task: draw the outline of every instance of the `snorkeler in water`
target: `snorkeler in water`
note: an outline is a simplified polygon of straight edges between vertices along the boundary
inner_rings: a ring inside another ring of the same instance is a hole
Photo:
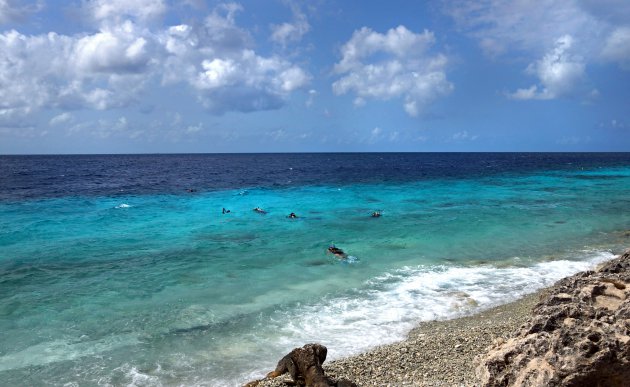
[[[376,210],[378,211],[374,211],[371,215],[371,217],[380,217],[382,214],[380,210]]]
[[[346,259],[348,256],[342,249],[338,248],[333,244],[332,244],[328,247],[328,251],[336,256],[341,259]]]
[[[231,212],[228,208],[227,211],[224,207],[222,210],[222,214],[230,213]]]
[[[261,214],[266,214],[267,212],[261,208],[259,207],[257,207],[253,209],[253,211],[258,213]]]
[[[288,218],[297,218],[298,216],[293,212],[291,212],[288,216]]]

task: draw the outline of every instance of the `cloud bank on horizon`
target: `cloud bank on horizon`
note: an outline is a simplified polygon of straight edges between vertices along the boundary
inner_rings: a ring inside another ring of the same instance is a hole
[[[0,0],[0,153],[247,152],[287,151],[610,150],[630,151],[630,2],[619,0],[516,1],[480,0],[435,1],[424,4],[402,0],[382,5],[324,0],[312,1],[243,2],[142,0],[80,0],[64,3],[40,0]]]

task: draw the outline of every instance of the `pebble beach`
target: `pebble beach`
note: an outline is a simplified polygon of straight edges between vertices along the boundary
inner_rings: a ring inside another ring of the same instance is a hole
[[[378,347],[361,354],[324,363],[326,374],[334,378],[345,378],[353,381],[360,386],[471,386],[478,385],[473,362],[475,356],[482,354],[493,341],[502,338],[506,338],[527,320],[533,307],[539,300],[544,290],[528,295],[514,302],[489,309],[473,315],[450,320],[423,322],[413,329],[403,341]],[[258,387],[277,387],[286,386],[291,379],[286,374],[276,379],[262,380]]]

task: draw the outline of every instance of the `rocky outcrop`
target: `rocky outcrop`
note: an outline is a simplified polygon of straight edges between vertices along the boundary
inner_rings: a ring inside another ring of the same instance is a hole
[[[334,380],[326,375],[322,366],[327,356],[327,348],[320,344],[315,343],[313,344],[307,344],[300,348],[295,348],[278,362],[275,370],[267,374],[267,378],[275,378],[288,372],[292,378],[294,383],[298,385],[304,385],[307,387],[357,387],[354,383],[345,379]],[[255,381],[247,384],[245,387],[252,387],[257,386],[260,381]]]
[[[605,263],[595,271],[583,272],[557,282],[533,309],[533,317],[510,339],[496,341],[486,354],[476,358],[476,372],[483,386],[629,386],[630,380],[630,250],[618,258]]]

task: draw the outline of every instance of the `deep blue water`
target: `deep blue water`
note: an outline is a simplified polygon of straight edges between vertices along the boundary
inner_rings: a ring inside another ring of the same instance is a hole
[[[200,154],[166,155],[96,155],[30,156],[0,156],[0,200],[23,200],[29,198],[39,198],[73,196],[115,196],[151,194],[180,194],[191,188],[203,191],[234,189],[252,187],[273,189],[314,185],[341,185],[365,183],[393,183],[437,179],[479,178],[508,173],[526,173],[538,170],[558,170],[567,171],[606,167],[628,166],[630,157],[629,153],[333,153],[317,154]]]
[[[332,359],[399,339],[419,321],[455,317],[511,300],[612,256],[630,245],[630,153],[560,153],[437,154],[377,154],[113,155],[93,156],[0,156],[0,333],[0,385],[238,385],[269,370],[289,349],[315,340],[327,345]],[[342,262],[326,251],[332,242],[352,257]],[[263,207],[268,214],[253,213],[253,207]],[[381,218],[369,217],[374,210],[382,210]],[[291,211],[299,214],[297,219],[286,218]]]

